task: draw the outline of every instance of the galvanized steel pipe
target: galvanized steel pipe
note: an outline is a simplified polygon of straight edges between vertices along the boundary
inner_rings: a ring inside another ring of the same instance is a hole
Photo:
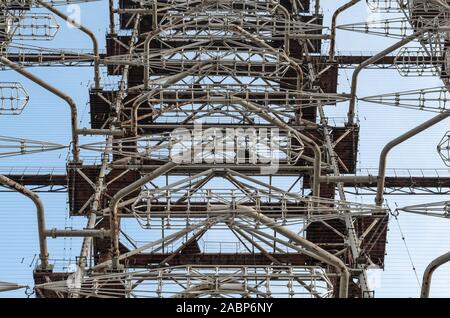
[[[160,87],[149,92],[141,94],[140,96],[136,98],[132,105],[131,129],[136,137],[138,134],[138,112],[139,108],[145,101],[169,86],[174,84],[188,76],[198,69],[208,68],[212,66],[211,61],[205,61],[195,65],[188,70],[170,77],[165,83],[160,85]]]
[[[435,270],[439,267],[449,262],[450,262],[450,252],[449,252],[437,258],[430,263],[427,267],[424,273],[423,278],[421,293],[421,298],[429,298],[430,290],[431,286],[432,276]]]
[[[47,243],[45,232],[45,213],[43,203],[38,195],[22,185],[13,180],[10,179],[5,176],[0,174],[0,184],[8,186],[32,200],[36,207],[37,213],[37,223],[38,227],[39,241],[40,251],[39,258],[41,262],[40,269],[43,270],[51,270],[48,260],[49,257]]]
[[[388,143],[383,149],[380,156],[378,178],[377,193],[376,197],[375,202],[377,206],[381,206],[383,203],[386,172],[387,161],[387,157],[390,151],[395,147],[407,140],[415,136],[438,123],[442,121],[450,116],[450,109],[445,112],[440,114],[416,127],[395,139]]]
[[[89,36],[91,40],[93,45],[94,59],[94,75],[95,89],[100,89],[100,61],[99,46],[96,37],[92,31],[82,25],[77,21],[76,21],[55,8],[54,6],[50,5],[42,0],[36,0],[37,3],[74,26],[75,27],[80,29],[81,31]]]
[[[72,150],[75,163],[79,161],[79,149],[78,140],[77,117],[77,108],[75,102],[67,95],[36,76],[30,73],[20,66],[15,63],[4,57],[0,56],[0,62],[5,65],[6,65],[15,71],[29,79],[35,83],[49,91],[62,99],[66,101],[70,108],[71,114],[71,126],[72,136],[73,150]]]
[[[340,275],[340,279],[339,298],[348,298],[348,288],[350,276],[348,269],[342,260],[311,242],[300,236],[283,226],[278,224],[272,219],[257,211],[250,207],[239,205],[238,204],[237,209],[253,219],[259,221],[267,226],[271,229],[291,240],[310,252],[317,256],[328,264],[336,268]]]
[[[119,228],[118,207],[119,201],[128,195],[137,190],[152,180],[166,173],[176,166],[177,164],[173,162],[169,162],[154,171],[122,189],[115,194],[110,203],[111,236],[112,240],[113,250],[113,268],[119,268],[119,258],[120,254],[119,247]]]
[[[352,79],[351,90],[351,96],[349,109],[348,114],[348,122],[349,126],[354,125],[355,112],[356,104],[356,99],[358,80],[359,75],[363,69],[377,62],[387,55],[391,53],[405,45],[415,40],[421,36],[427,31],[423,30],[407,37],[386,49],[370,58],[366,60],[357,67],[353,73]]]
[[[322,166],[322,155],[320,147],[310,138],[301,133],[297,130],[293,128],[279,119],[272,116],[262,109],[255,104],[239,98],[235,98],[236,101],[248,109],[258,114],[262,118],[282,129],[290,131],[294,134],[301,140],[305,142],[314,152],[314,165],[313,188],[313,195],[320,198],[320,178]]]
[[[337,21],[337,19],[340,14],[356,4],[362,0],[351,0],[351,1],[345,4],[336,10],[333,15],[332,20],[331,31],[330,40],[330,44],[329,59],[332,63],[335,59],[336,51],[335,45],[336,46]]]

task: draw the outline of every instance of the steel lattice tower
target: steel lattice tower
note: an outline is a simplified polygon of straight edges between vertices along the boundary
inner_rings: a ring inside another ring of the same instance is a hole
[[[344,25],[336,24],[339,14],[361,1],[350,1],[334,14],[331,26],[325,26],[319,0],[187,0],[130,0],[110,1],[110,23],[105,53],[99,49],[95,34],[83,27],[79,28],[93,40],[92,53],[17,47],[13,38],[52,38],[59,27],[55,22],[54,15],[72,22],[58,9],[58,5],[85,1],[3,0],[0,21],[1,63],[27,77],[63,99],[71,109],[71,153],[66,174],[1,175],[0,183],[31,198],[37,204],[40,241],[40,262],[33,273],[38,297],[223,297],[374,297],[366,276],[369,266],[384,267],[389,211],[383,204],[383,195],[419,191],[436,194],[449,192],[450,178],[421,176],[386,176],[386,156],[392,147],[427,128],[423,126],[408,133],[386,147],[380,162],[379,175],[357,174],[359,125],[355,112],[359,73],[365,68],[396,69],[405,76],[429,74],[443,78],[444,87],[359,98],[366,102],[438,112],[439,116],[423,125],[430,126],[446,118],[450,111],[446,106],[448,96],[449,1],[367,1],[368,5],[389,12],[404,12],[404,17]],[[24,67],[34,65],[91,66],[94,70],[94,83],[89,92],[91,127],[77,128],[77,107],[71,98],[33,75]],[[45,228],[44,207],[38,196],[23,186],[46,186],[51,192],[67,191],[71,216],[89,219],[84,230]],[[341,55],[336,52],[336,29],[397,38],[399,42],[379,54],[371,56]],[[74,274],[54,271],[46,244],[46,237],[84,237]],[[27,91],[18,83],[0,83],[2,93],[0,114],[19,114],[28,102]],[[67,146],[46,142],[0,137],[0,141],[15,149],[6,155],[63,149]],[[145,244],[136,244],[120,225],[133,219],[148,235]],[[337,93],[339,69],[354,68],[351,93]],[[326,106],[349,105],[347,119],[340,123],[330,122],[326,115]],[[355,194],[376,194],[375,205],[351,202],[348,195]],[[422,213],[434,208],[448,210],[448,203],[403,208],[405,212]],[[105,141],[80,144],[78,137],[83,136],[105,136]],[[27,33],[27,18],[39,22],[41,33]],[[448,139],[446,135],[437,149],[448,163]],[[104,85],[99,67],[104,67],[108,77],[116,79],[113,85]],[[84,154],[93,152],[101,155],[94,164],[85,159]],[[30,15],[35,6],[48,10],[48,14]],[[217,245],[212,244],[211,236],[224,240]],[[403,46],[417,41],[417,48]]]

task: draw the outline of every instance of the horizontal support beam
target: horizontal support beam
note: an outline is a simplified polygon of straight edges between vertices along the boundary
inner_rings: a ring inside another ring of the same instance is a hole
[[[78,135],[89,136],[101,135],[102,136],[110,136],[123,137],[126,133],[122,130],[99,129],[94,129],[82,128],[83,129],[78,129],[77,132]]]
[[[92,229],[78,230],[61,230],[54,228],[55,229],[46,230],[45,232],[45,236],[54,238],[61,237],[94,237],[103,239],[110,236],[110,231],[102,229],[96,230]]]
[[[368,175],[370,176],[324,176],[320,177],[321,184],[322,183],[332,184],[336,183],[355,184],[367,184],[369,185],[376,184],[378,179],[377,177]]]
[[[412,176],[410,177],[386,177],[386,188],[435,188],[450,189],[450,177],[434,177]],[[67,175],[63,174],[4,174],[9,178],[23,185],[40,186],[67,186],[68,180]],[[376,182],[376,176],[364,176],[360,177],[352,176],[344,176],[345,187],[368,188]],[[173,169],[172,174],[182,174],[186,171],[192,172],[199,171],[203,171],[209,168],[220,168],[220,165],[188,165]],[[292,166],[281,166],[279,173],[281,175],[299,175],[303,171],[310,171],[312,167]],[[143,169],[143,173],[150,171],[160,166],[156,165],[112,165],[111,167],[115,169]],[[229,165],[223,165],[227,168],[240,171],[259,172],[259,168],[248,165],[241,165],[232,167]],[[339,180],[330,176],[324,176],[320,179],[322,183],[333,183]]]
[[[4,174],[9,178],[23,185],[38,186],[67,186],[68,182],[68,178],[66,174]]]
[[[301,266],[306,265],[313,261],[315,261],[303,254],[295,253],[290,254],[278,253],[272,253],[267,255],[258,253],[245,253],[241,254],[229,253],[206,253],[202,254],[178,254],[170,260],[170,266],[176,266],[193,264],[200,265],[271,265],[274,258],[283,264],[287,264]],[[159,254],[141,254],[135,255],[127,259],[127,266],[134,268],[146,268],[152,264],[159,264],[170,256],[170,253]]]
[[[65,54],[49,53],[33,53],[21,54],[12,52],[7,54],[8,59],[14,62],[25,65],[54,64],[59,63],[63,66],[79,66],[81,65],[92,66],[94,61],[94,53],[79,54],[63,53]],[[336,57],[337,65],[358,65],[372,56],[366,55],[342,55]],[[396,57],[392,55],[385,57],[374,64],[376,65],[394,65]],[[411,57],[408,61],[404,61],[405,65],[408,62],[415,65],[419,60],[422,62],[427,62],[427,58]],[[328,56],[320,56],[318,57],[312,56],[312,61],[316,63],[324,63],[328,60]],[[107,56],[104,54],[100,54],[100,59],[103,59]],[[430,57],[428,61],[432,61]]]

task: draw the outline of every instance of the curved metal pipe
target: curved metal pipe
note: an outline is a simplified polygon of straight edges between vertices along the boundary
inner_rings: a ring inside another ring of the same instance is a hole
[[[41,262],[40,269],[43,270],[51,270],[48,260],[49,256],[45,231],[45,213],[43,204],[39,196],[35,193],[15,181],[10,179],[5,176],[0,174],[0,184],[6,185],[12,188],[16,191],[22,194],[32,200],[36,207],[37,213],[37,221],[38,227],[39,241],[40,251],[39,258]]]
[[[290,51],[290,42],[289,36],[291,28],[291,20],[290,18],[291,16],[289,12],[280,2],[276,1],[271,1],[276,7],[276,8],[280,10],[280,11],[284,16],[287,22],[287,30],[285,30],[285,35],[284,39],[285,43],[285,50],[289,55]],[[319,0],[315,0],[317,1]]]
[[[184,72],[175,75],[169,78],[165,83],[160,85],[160,87],[149,92],[141,94],[133,103],[132,107],[131,126],[131,130],[136,137],[138,134],[138,112],[139,108],[145,101],[169,86],[176,83],[191,74],[199,68],[203,69],[204,67],[208,68],[212,66],[211,61],[205,61],[195,65],[188,70]]]
[[[149,33],[147,37],[145,38],[144,43],[144,59],[145,57],[144,64],[144,76],[143,78],[144,90],[148,90],[149,80],[150,67],[149,64],[149,57],[150,43],[152,40],[156,38],[156,36],[165,30],[165,28],[161,27]],[[184,17],[180,17],[182,18],[175,19],[171,26],[167,28],[172,28],[178,23],[183,21]],[[196,23],[202,20],[203,19],[198,19]]]
[[[250,207],[239,205],[238,204],[237,209],[243,212],[248,216],[264,224],[276,232],[286,237],[313,254],[318,256],[319,260],[323,261],[332,266],[335,267],[340,274],[341,278],[340,279],[339,298],[348,298],[348,288],[350,276],[348,269],[342,260],[311,242],[300,236],[283,226],[278,224],[272,219],[257,211]]]
[[[362,0],[351,0],[351,1],[338,8],[334,13],[332,19],[331,31],[330,40],[329,61],[334,62],[335,58],[336,51],[335,46],[336,48],[336,43],[337,23],[337,19],[340,14],[356,4]]]
[[[189,225],[181,231],[173,233],[162,238],[143,245],[135,249],[120,255],[117,260],[113,261],[109,260],[103,262],[96,265],[92,268],[93,271],[97,271],[106,267],[113,265],[115,261],[119,262],[120,261],[128,258],[132,256],[140,253],[163,242],[173,240],[182,237],[186,234],[195,230],[203,226],[208,223],[208,220],[197,224],[193,224]],[[118,264],[117,267],[118,269]]]
[[[100,62],[99,47],[97,39],[93,32],[79,23],[79,22],[74,20],[74,19],[69,17],[54,7],[48,4],[42,0],[35,0],[38,4],[44,7],[67,22],[71,24],[78,29],[89,36],[92,41],[94,54],[94,75],[95,89],[100,89]]]
[[[238,209],[254,219],[260,221],[279,233],[295,242],[317,257],[321,261],[335,267],[341,275],[339,295],[340,298],[346,298],[348,294],[349,274],[346,266],[340,259],[328,252],[322,249],[313,243],[299,236],[293,232],[279,225],[271,219],[249,207],[237,205]],[[176,166],[178,164],[170,162],[159,168],[152,173],[142,178],[118,192],[113,198],[110,205],[111,225],[113,227],[112,232],[114,253],[112,263],[113,268],[119,268],[120,257],[118,235],[118,223],[117,210],[118,204],[121,199],[144,185],[153,179],[165,173]]]
[[[137,190],[152,180],[166,173],[177,165],[177,164],[173,162],[169,162],[155,170],[151,173],[145,176],[117,192],[111,200],[110,205],[111,234],[113,249],[113,259],[112,264],[115,269],[119,268],[119,258],[120,254],[119,247],[119,228],[118,207],[119,201],[123,199],[124,197]]]
[[[377,62],[387,55],[418,38],[424,34],[427,30],[422,30],[424,31],[417,32],[405,38],[400,41],[361,63],[355,70],[352,77],[351,92],[351,97],[349,109],[348,114],[348,125],[353,126],[354,122],[356,103],[356,95],[357,91],[358,77],[362,70],[368,66]]]
[[[261,46],[265,48],[275,54],[278,54],[279,52],[271,46],[269,45],[265,42],[241,27],[240,26],[232,25],[230,28],[252,40]],[[295,70],[296,71],[298,76],[297,81],[297,88],[300,92],[301,91],[303,86],[303,81],[304,73],[300,65],[297,63],[284,52],[283,52],[282,56]]]
[[[77,108],[75,102],[67,95],[36,76],[30,73],[15,63],[4,57],[0,56],[0,62],[6,65],[15,71],[29,79],[40,86],[66,101],[70,108],[71,114],[71,125],[72,135],[73,151],[72,149],[74,160],[75,162],[79,162],[79,148],[78,139],[77,116]]]
[[[450,5],[447,3],[441,0],[429,0],[430,2],[434,2],[435,4],[436,5],[441,6],[447,9],[448,10],[450,10]]]
[[[295,134],[299,139],[303,141],[313,150],[314,154],[314,165],[313,188],[313,196],[320,197],[320,180],[322,165],[322,155],[320,147],[310,138],[306,136],[277,118],[271,116],[263,109],[262,109],[255,104],[239,98],[235,98],[235,100],[246,108],[258,114],[262,118],[282,129],[288,130]]]
[[[148,89],[150,67],[149,66],[149,58],[150,42],[159,34],[166,29],[160,28],[155,30],[148,35],[144,41],[144,54],[145,58],[144,65],[144,90]],[[237,25],[230,25],[229,29],[237,32],[260,45],[269,50],[274,54],[278,54],[279,52],[271,46],[266,43],[247,31],[241,27]],[[303,83],[303,79],[304,73],[299,64],[292,59],[284,51],[283,57],[295,70],[298,74],[298,81],[297,85],[298,90],[301,90]],[[174,24],[178,23],[183,21],[183,17],[175,20]],[[289,49],[289,44],[288,35],[285,38],[287,48]],[[197,24],[200,20],[196,20]],[[175,27],[172,24],[171,28]],[[290,26],[290,20],[289,23]]]
[[[430,263],[427,267],[424,273],[423,278],[421,293],[421,298],[429,298],[430,290],[431,286],[432,276],[435,270],[439,267],[449,262],[450,262],[450,252],[449,252],[437,258]]]
[[[388,143],[383,149],[380,156],[378,177],[377,192],[375,202],[377,206],[381,206],[383,202],[384,194],[385,178],[387,162],[387,157],[390,151],[395,147],[407,140],[413,137],[427,129],[442,121],[450,116],[450,110],[440,114],[416,127],[395,139]]]

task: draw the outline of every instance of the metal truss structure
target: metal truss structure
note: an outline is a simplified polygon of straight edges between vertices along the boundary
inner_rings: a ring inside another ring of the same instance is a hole
[[[448,117],[450,1],[366,0],[368,7],[394,16],[384,20],[337,25],[339,14],[361,1],[350,1],[334,13],[331,26],[325,26],[320,1],[298,0],[131,0],[109,1],[109,26],[105,51],[100,51],[95,34],[60,11],[58,6],[89,1],[3,0],[0,5],[0,66],[14,70],[64,100],[71,109],[71,145],[0,136],[0,158],[70,148],[66,171],[39,169],[35,171],[0,168],[1,191],[17,191],[32,199],[37,208],[40,243],[39,263],[34,272],[36,297],[374,297],[366,275],[370,266],[384,266],[389,209],[384,206],[385,194],[450,194],[450,176],[413,172],[392,175],[386,168],[386,157],[393,147]],[[356,101],[434,112],[437,116],[388,144],[380,157],[380,168],[374,174],[358,170],[359,125],[355,112]],[[31,66],[93,67],[93,84],[89,90],[91,127],[78,128],[77,106],[71,98],[28,70]],[[364,69],[397,69],[402,76],[439,76],[444,86],[368,97],[357,97],[358,75]],[[71,217],[88,217],[85,229],[46,229],[45,208],[37,192],[67,192]],[[350,31],[394,38],[398,43],[374,55],[343,55],[336,51],[336,30]],[[92,50],[64,50],[14,42],[18,40],[51,40],[59,29],[55,16],[74,24],[92,40]],[[47,249],[47,237],[84,237],[74,273],[57,271]],[[20,83],[0,82],[0,115],[19,115],[29,102],[29,95]],[[398,211],[448,217],[448,202],[403,208]],[[354,68],[351,93],[337,94],[339,69]],[[147,234],[147,242],[137,242],[121,226],[130,220]],[[350,106],[345,120],[326,117],[327,106]],[[350,201],[350,194],[377,195],[374,206]],[[78,136],[105,136],[104,141],[80,144]],[[448,164],[448,135],[437,148]],[[112,84],[106,86],[100,76],[103,68]],[[221,237],[220,245],[210,244],[215,234]],[[233,248],[221,248],[228,242]]]
[[[77,288],[76,277],[71,278],[73,283],[68,285],[64,281],[46,283],[36,286],[37,290],[43,294],[48,290],[60,294],[68,294],[86,297],[150,297],[181,298],[218,297],[223,298],[256,296],[261,298],[280,297],[288,298],[299,297],[309,297],[313,295],[318,298],[326,298],[333,295],[333,285],[321,268],[313,267],[271,266],[262,267],[252,266],[241,267],[225,266],[208,267],[204,266],[177,266],[141,271],[104,275],[100,274],[84,280],[81,288]]]

